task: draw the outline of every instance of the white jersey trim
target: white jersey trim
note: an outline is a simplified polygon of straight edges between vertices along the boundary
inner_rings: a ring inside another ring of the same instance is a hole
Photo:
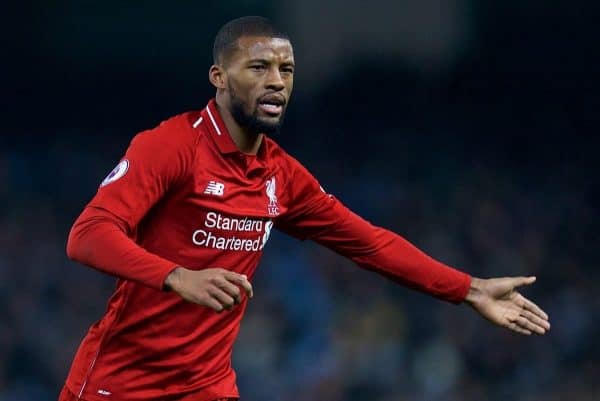
[[[194,121],[193,128],[197,128],[201,122],[202,122],[203,118],[201,115],[195,123]]]
[[[206,109],[208,113],[210,119],[217,132],[218,135],[221,136],[221,132],[213,117],[209,107],[206,108]]]

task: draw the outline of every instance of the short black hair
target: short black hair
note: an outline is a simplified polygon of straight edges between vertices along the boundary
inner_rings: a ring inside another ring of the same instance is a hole
[[[285,39],[289,40],[289,36],[284,32],[275,27],[273,23],[265,17],[257,16],[245,16],[227,22],[218,32],[215,38],[213,49],[213,63],[218,64],[223,61],[223,56],[228,52],[236,48],[238,39],[244,36],[262,36]]]

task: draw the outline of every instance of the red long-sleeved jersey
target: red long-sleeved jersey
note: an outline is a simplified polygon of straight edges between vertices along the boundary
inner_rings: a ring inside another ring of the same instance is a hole
[[[193,269],[222,267],[252,278],[273,226],[299,239],[311,239],[351,259],[362,267],[375,271],[413,288],[455,303],[463,301],[470,285],[470,276],[433,260],[396,234],[372,225],[347,209],[334,197],[325,193],[311,174],[270,139],[265,137],[256,156],[238,152],[219,114],[215,103],[212,99],[204,110],[176,116],[134,137],[123,159],[102,183],[97,193],[73,225],[66,250],[72,259],[118,277],[118,285],[101,320],[90,328],[75,357],[66,384],[71,393],[89,401],[180,400],[209,401],[222,397],[238,397],[238,392],[231,363],[231,354],[248,298],[232,310],[220,313],[186,302],[175,293],[163,291],[163,281],[177,265]]]

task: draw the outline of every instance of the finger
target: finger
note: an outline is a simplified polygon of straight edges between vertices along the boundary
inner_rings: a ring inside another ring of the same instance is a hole
[[[526,331],[534,332],[541,335],[545,333],[545,329],[543,327],[539,326],[536,325],[524,317],[520,316],[515,320],[516,324],[523,329],[528,330]]]
[[[228,272],[225,276],[229,281],[238,285],[242,287],[246,292],[251,299],[253,296],[253,288],[251,284],[248,280],[246,275],[243,275],[232,272]]]
[[[221,280],[217,283],[218,287],[234,299],[235,304],[239,304],[241,301],[241,291],[239,287],[237,285],[233,284],[225,279]]]
[[[523,277],[514,277],[512,283],[515,288],[521,286],[533,284],[536,280],[536,276],[525,277],[521,276]]]
[[[539,317],[545,320],[548,320],[548,315],[538,306],[534,303],[517,292],[514,292],[515,296],[515,301],[518,306],[535,314]]]
[[[229,295],[219,288],[215,287],[210,291],[209,292],[212,298],[218,301],[225,309],[230,310],[234,305],[234,299]]]
[[[508,328],[513,331],[518,333],[526,335],[530,335],[533,334],[529,330],[521,328],[520,326],[513,322],[508,324],[507,327]]]
[[[524,317],[536,325],[543,328],[543,329],[548,330],[550,329],[550,323],[546,320],[543,319],[531,312],[526,310],[520,310],[520,315]]]
[[[541,318],[545,320],[548,320],[548,316],[541,308],[531,301],[524,297],[522,297],[523,303],[521,306],[525,309],[531,312],[532,312]]]
[[[212,297],[208,297],[206,301],[204,302],[205,306],[206,306],[212,309],[218,313],[220,313],[223,311],[223,307],[219,301]]]

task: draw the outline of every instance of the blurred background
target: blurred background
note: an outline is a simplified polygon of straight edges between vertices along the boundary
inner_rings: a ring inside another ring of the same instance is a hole
[[[327,189],[368,220],[400,233],[434,257],[480,277],[536,274],[539,282],[524,291],[550,314],[553,328],[545,337],[524,338],[490,326],[465,306],[452,306],[396,285],[375,274],[365,272],[327,250],[278,235],[271,238],[255,280],[255,299],[251,302],[234,355],[243,401],[551,400],[600,400],[600,300],[597,261],[600,248],[598,168],[600,113],[598,2],[433,0],[261,1],[143,1],[38,1],[3,3],[1,83],[0,210],[0,401],[55,401],[76,349],[87,328],[101,316],[116,280],[67,260],[64,249],[69,227],[123,153],[132,135],[182,111],[203,108],[214,92],[207,80],[214,34],[225,21],[244,15],[267,15],[292,36],[297,66],[295,90],[282,133],[275,139],[309,168]]]

